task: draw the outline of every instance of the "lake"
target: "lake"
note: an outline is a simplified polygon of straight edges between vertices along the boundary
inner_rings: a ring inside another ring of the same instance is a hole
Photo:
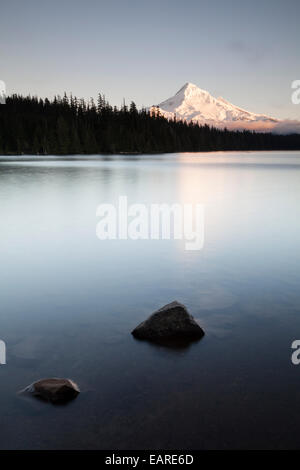
[[[224,449],[229,448],[274,449],[299,447],[300,419],[300,367],[291,363],[291,343],[300,336],[300,152],[221,152],[215,153],[142,156],[32,157],[0,157],[1,269],[0,339],[6,341],[7,365],[1,365],[0,412],[1,420],[0,449]],[[120,195],[126,195],[129,203],[201,203],[205,209],[204,244],[202,250],[186,251],[183,240],[99,240],[96,236],[96,207],[102,203],[116,203]],[[135,340],[129,332],[156,309],[176,299],[184,303],[206,332],[203,339],[185,348],[171,348]],[[65,406],[55,406],[19,396],[18,391],[40,377],[71,377],[83,391],[76,400]]]

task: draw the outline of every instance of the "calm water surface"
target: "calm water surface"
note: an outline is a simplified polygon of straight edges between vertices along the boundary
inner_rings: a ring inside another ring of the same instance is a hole
[[[300,368],[291,364],[291,342],[300,337],[300,153],[224,153],[121,157],[54,158],[40,159],[30,157],[0,158],[0,214],[1,218],[0,269],[0,337],[7,344],[7,365],[0,367],[0,448],[5,449],[144,449],[279,448],[300,447]],[[202,251],[185,251],[183,241],[99,241],[96,236],[96,208],[100,203],[117,202],[119,195],[128,195],[128,203],[200,203],[205,205],[205,243]],[[206,331],[204,339],[184,349],[169,349],[134,340],[129,332],[152,311],[175,299],[184,303]],[[32,382],[45,376],[65,376],[73,378],[81,386],[82,394],[72,404],[58,407],[21,398],[15,393]]]

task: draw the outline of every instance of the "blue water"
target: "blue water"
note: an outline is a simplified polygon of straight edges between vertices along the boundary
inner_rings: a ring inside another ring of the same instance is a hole
[[[300,337],[300,152],[233,153],[181,154],[154,156],[127,156],[68,158],[0,157],[0,215],[1,219],[0,268],[0,337],[7,345],[7,365],[0,365],[0,449],[131,449],[292,448],[299,447],[300,417],[300,368],[291,363],[291,342]],[[127,195],[129,203],[199,203],[205,207],[204,245],[201,251],[186,251],[182,240],[99,240],[96,236],[96,208],[101,203],[117,203],[119,195]],[[172,349],[134,340],[129,331],[156,309],[175,299],[184,303],[206,331],[205,338],[187,348]],[[58,407],[21,398],[16,392],[36,380],[48,376],[70,377],[78,383],[83,393],[68,406]]]

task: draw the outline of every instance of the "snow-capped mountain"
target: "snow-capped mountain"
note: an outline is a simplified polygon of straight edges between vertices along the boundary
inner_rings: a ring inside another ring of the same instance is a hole
[[[222,97],[216,98],[206,91],[201,89],[192,83],[186,83],[174,96],[164,101],[158,105],[161,114],[171,120],[175,115],[177,120],[183,120],[196,122],[222,128],[226,127],[229,129],[250,129],[258,131],[267,131],[279,129],[282,123],[286,123],[288,121],[281,121],[268,116],[247,111],[232,104]]]

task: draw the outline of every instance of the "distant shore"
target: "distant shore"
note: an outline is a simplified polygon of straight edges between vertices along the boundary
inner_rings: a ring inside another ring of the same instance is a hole
[[[90,155],[94,154],[113,155],[126,155],[195,152],[300,150],[300,134],[285,135],[272,133],[261,133],[248,130],[235,130],[221,129],[197,123],[164,118],[159,112],[154,114],[145,109],[138,110],[134,102],[128,106],[124,104],[121,108],[112,107],[100,93],[97,102],[80,100],[73,96],[55,97],[52,101],[35,97],[15,95],[7,98],[5,105],[0,106],[0,155],[35,155],[39,156],[52,155]]]

